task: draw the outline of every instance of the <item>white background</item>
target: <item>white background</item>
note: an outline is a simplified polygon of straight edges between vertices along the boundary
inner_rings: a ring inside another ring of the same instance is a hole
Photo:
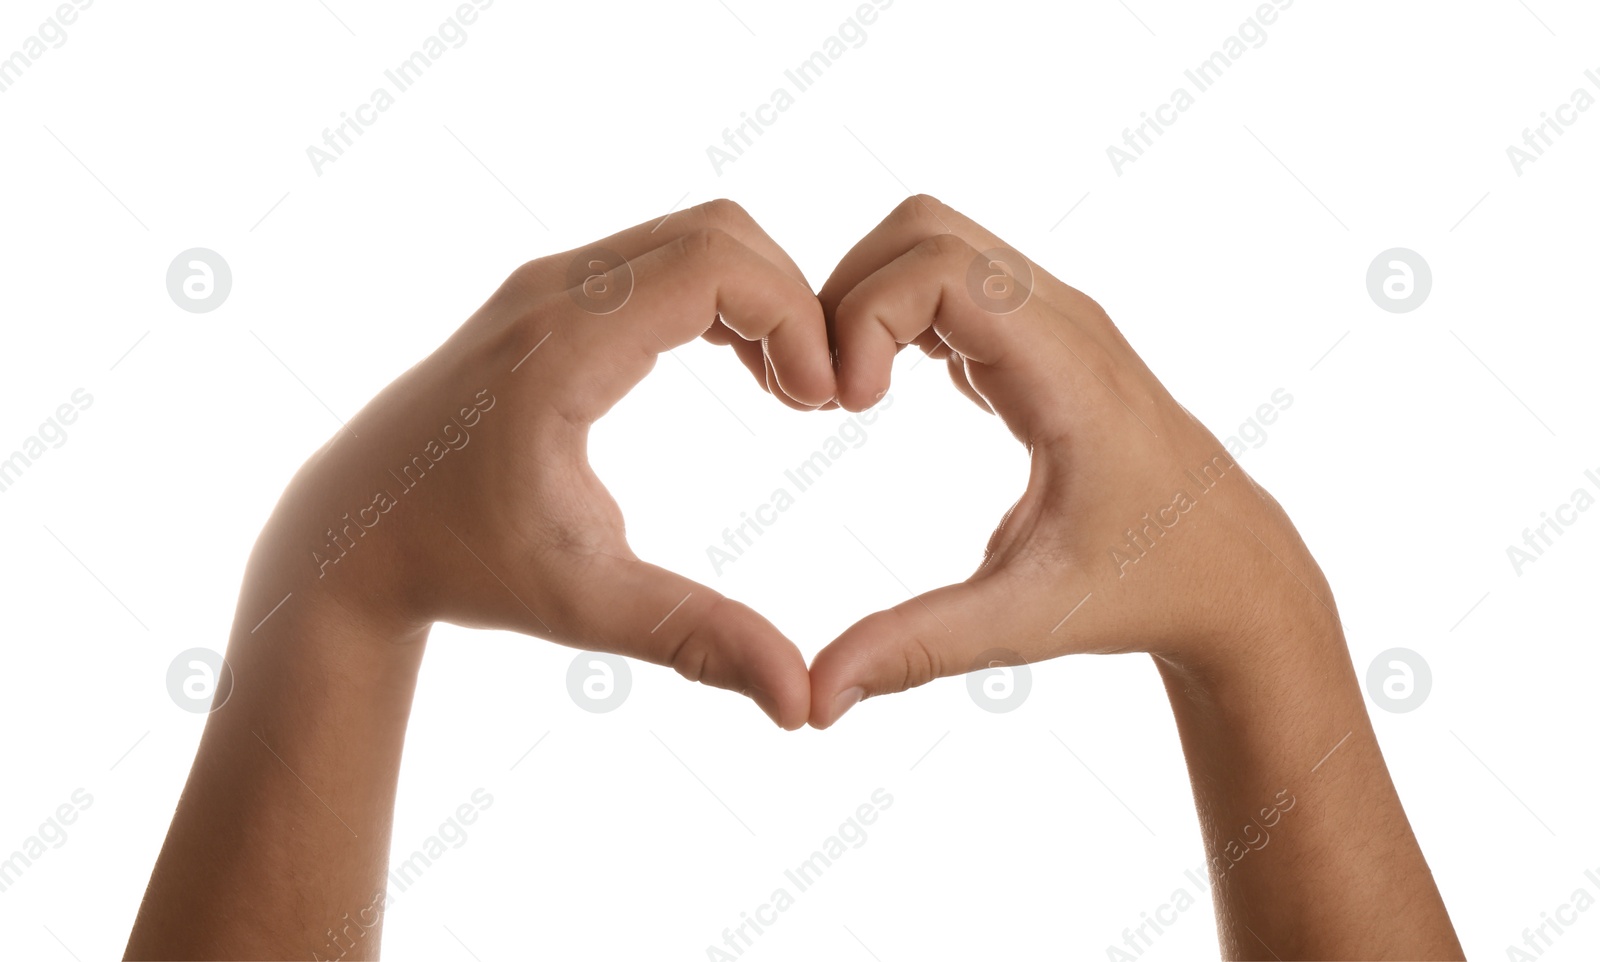
[[[166,666],[184,648],[224,646],[247,550],[293,469],[379,389],[450,333],[518,263],[720,195],[742,202],[819,285],[842,253],[911,189],[937,194],[1102,303],[1179,399],[1224,438],[1280,387],[1295,401],[1242,462],[1289,510],[1335,587],[1358,671],[1387,647],[1414,648],[1433,668],[1432,696],[1408,715],[1372,709],[1389,764],[1469,956],[1500,957],[1600,869],[1594,812],[1597,509],[1518,575],[1505,552],[1597,472],[1594,276],[1600,109],[1589,111],[1519,177],[1505,151],[1600,68],[1600,12],[1575,0],[1297,3],[1121,177],[1105,154],[1252,13],[1253,2],[897,3],[720,178],[705,151],[840,27],[855,3],[497,4],[320,177],[305,154],[453,12],[453,2],[294,1],[273,5],[96,3],[0,100],[0,280],[4,291],[0,455],[8,454],[79,387],[95,402],[0,499],[4,677],[0,856],[19,845],[80,786],[94,803],[0,898],[0,945],[17,958],[119,955],[204,723],[168,698]],[[393,851],[404,858],[480,786],[495,799],[468,835],[395,902],[384,931],[387,958],[701,958],[880,786],[895,798],[875,826],[745,953],[745,959],[1101,958],[1205,860],[1175,731],[1148,658],[1073,658],[1034,666],[1032,697],[1010,715],[979,711],[959,678],[858,707],[830,732],[780,733],[741,697],[686,684],[668,669],[635,664],[632,697],[611,715],[580,712],[564,687],[572,651],[532,639],[438,627],[429,648],[402,769]],[[758,607],[811,654],[863,613],[966,575],[1025,478],[1025,458],[1005,431],[951,390],[939,366],[901,357],[892,409],[721,578],[705,551],[840,426],[843,413],[797,415],[762,397],[729,353],[699,343],[676,352],[596,430],[594,461],[627,512],[635,550]],[[180,312],[164,288],[168,263],[192,246],[220,251],[235,275],[231,298],[213,314]],[[1427,257],[1435,287],[1421,310],[1391,315],[1367,296],[1368,263],[1397,245]],[[1210,900],[1203,896],[1143,956],[1178,960],[1216,954]],[[0,9],[0,57],[18,48],[55,6],[19,0]],[[1600,911],[1587,911],[1545,954],[1560,960],[1600,955]]]

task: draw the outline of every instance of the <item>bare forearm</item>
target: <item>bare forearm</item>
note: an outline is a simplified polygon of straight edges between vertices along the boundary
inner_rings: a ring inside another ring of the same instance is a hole
[[[303,588],[254,632],[256,620],[280,598],[247,587],[227,655],[235,680],[231,696],[211,716],[127,947],[127,958],[243,957],[376,959],[391,823],[401,748],[426,631],[403,634],[354,624],[338,605],[318,605],[315,588]]]
[[[767,620],[714,590],[637,559],[626,542],[621,511],[586,461],[586,431],[650,371],[657,355],[702,336],[731,346],[761,384],[795,408],[816,408],[836,393],[825,320],[802,272],[744,211],[724,200],[645,221],[584,248],[523,264],[438,350],[379,393],[300,469],[280,501],[252,557],[228,653],[236,681],[231,697],[211,718],[128,946],[129,957],[374,958],[403,736],[429,625],[439,622],[512,631],[673,666],[696,681],[747,694],[778,724],[793,730],[809,717],[809,676],[800,651]],[[569,289],[574,266],[589,271],[601,256],[620,259],[602,283]]]
[[[1220,663],[1192,666],[1157,657],[1179,727],[1205,840],[1223,955],[1229,959],[1394,958],[1418,959],[1463,958],[1452,925],[1398,797],[1373,732],[1337,620],[1319,611],[1283,622],[1283,626]]]

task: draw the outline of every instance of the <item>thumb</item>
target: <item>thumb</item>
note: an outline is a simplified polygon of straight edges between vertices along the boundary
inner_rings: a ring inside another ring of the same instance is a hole
[[[904,691],[941,677],[963,674],[980,666],[977,659],[1000,648],[1022,652],[1037,651],[1038,645],[1029,641],[1035,627],[1025,615],[1020,580],[998,575],[940,588],[861,619],[818,653],[811,667],[810,723],[819,730],[830,726],[863,698]]]
[[[738,692],[751,698],[779,726],[792,731],[805,725],[810,712],[810,684],[804,658],[793,643],[762,615],[708,587],[651,564],[634,559],[606,558],[580,579],[591,586],[583,594],[584,645],[672,667],[689,680]]]

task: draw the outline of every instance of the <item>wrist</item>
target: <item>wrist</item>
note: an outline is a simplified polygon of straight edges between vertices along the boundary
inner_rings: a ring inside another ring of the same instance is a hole
[[[1216,695],[1250,692],[1257,696],[1277,691],[1286,693],[1321,688],[1349,667],[1348,647],[1338,617],[1316,603],[1288,606],[1272,612],[1257,608],[1250,619],[1221,638],[1203,639],[1180,650],[1150,652],[1163,674],[1183,683],[1185,690]]]
[[[390,661],[404,666],[417,656],[432,626],[395,602],[398,590],[389,579],[396,567],[375,555],[364,559],[368,572],[351,566],[339,571],[319,572],[299,538],[285,537],[285,527],[277,517],[264,530],[248,562],[231,635],[230,650],[265,648],[317,670],[325,669],[343,672],[359,665],[363,671],[382,674]]]
[[[422,632],[432,623],[415,605],[415,593],[403,588],[409,567],[405,562],[400,512],[392,501],[380,504],[388,495],[352,495],[357,488],[348,483],[331,484],[302,470],[274,510],[256,542],[246,568],[246,588],[262,612],[284,602],[272,621],[287,613],[297,615],[340,644],[385,644]],[[249,620],[252,610],[241,600],[240,621]],[[327,457],[327,448],[308,463],[308,468]]]

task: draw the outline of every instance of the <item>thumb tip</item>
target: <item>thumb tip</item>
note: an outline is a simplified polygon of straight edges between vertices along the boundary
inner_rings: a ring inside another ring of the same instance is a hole
[[[812,726],[820,730],[829,728],[834,724],[848,711],[865,697],[865,689],[859,685],[847,688],[839,693],[829,702],[813,702]]]
[[[757,687],[751,687],[740,692],[753,701],[772,722],[782,729],[789,731],[797,730],[805,725],[809,711],[809,704],[789,706],[791,710],[786,711],[780,700],[765,690]]]

